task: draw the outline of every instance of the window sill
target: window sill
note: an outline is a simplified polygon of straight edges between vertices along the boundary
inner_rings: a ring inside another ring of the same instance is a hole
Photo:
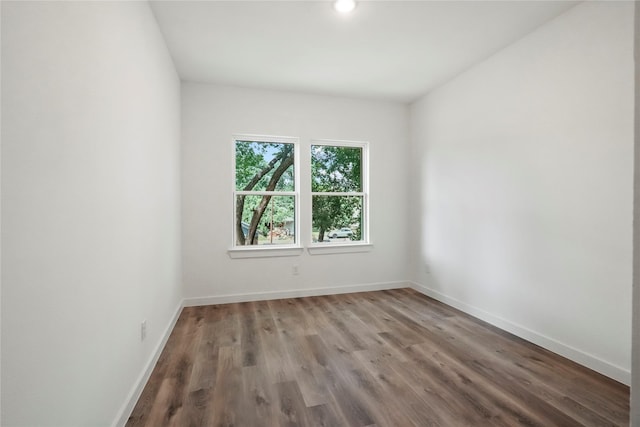
[[[293,256],[300,256],[303,252],[303,247],[296,247],[288,246],[286,247],[253,248],[234,248],[227,251],[230,258],[234,259],[255,258],[284,257]]]
[[[370,252],[373,248],[373,244],[369,243],[354,243],[352,244],[316,244],[310,245],[307,249],[310,255],[336,254],[349,253]]]

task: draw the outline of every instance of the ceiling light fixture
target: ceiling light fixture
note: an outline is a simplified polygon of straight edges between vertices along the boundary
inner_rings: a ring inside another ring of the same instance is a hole
[[[335,10],[341,13],[345,14],[350,12],[354,9],[356,5],[355,0],[337,0],[334,2],[334,6]]]

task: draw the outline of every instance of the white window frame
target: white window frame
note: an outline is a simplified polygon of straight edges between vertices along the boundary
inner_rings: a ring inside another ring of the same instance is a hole
[[[312,139],[308,148],[310,151],[312,146],[318,145],[342,147],[360,148],[362,155],[361,163],[362,167],[361,175],[362,181],[362,192],[316,192],[310,191],[311,200],[315,196],[357,196],[363,198],[362,217],[362,240],[348,243],[341,243],[329,242],[315,243],[311,242],[308,246],[309,253],[313,255],[335,253],[362,252],[370,251],[372,247],[370,240],[369,181],[369,142],[363,141],[354,141],[323,139]],[[312,224],[312,217],[313,213],[310,209],[309,216],[309,224]],[[309,164],[310,182],[313,178],[311,175],[311,168]],[[308,230],[309,234],[312,230]]]
[[[228,252],[231,258],[245,258],[300,255],[303,250],[301,242],[300,225],[300,177],[301,173],[300,166],[300,139],[295,137],[246,134],[234,134],[232,140],[232,223],[232,246]],[[235,220],[236,216],[236,200],[239,195],[252,195],[261,196],[265,195],[280,196],[294,196],[295,224],[295,244],[283,245],[249,245],[241,246],[237,245]],[[294,191],[244,191],[236,189],[236,141],[249,141],[263,143],[276,143],[293,144],[294,148]]]

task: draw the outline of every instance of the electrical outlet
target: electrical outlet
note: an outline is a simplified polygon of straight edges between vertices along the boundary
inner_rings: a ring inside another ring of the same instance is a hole
[[[146,339],[147,331],[147,321],[145,320],[144,319],[141,323],[141,330],[140,328],[141,334],[141,341],[143,341]]]
[[[299,275],[299,266],[297,265],[293,265],[292,270],[292,274],[295,275]]]

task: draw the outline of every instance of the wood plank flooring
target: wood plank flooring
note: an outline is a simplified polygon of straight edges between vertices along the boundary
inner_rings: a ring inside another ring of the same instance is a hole
[[[200,426],[394,426],[624,426],[629,424],[629,388],[625,386],[409,289],[185,308],[128,422],[127,427]]]

